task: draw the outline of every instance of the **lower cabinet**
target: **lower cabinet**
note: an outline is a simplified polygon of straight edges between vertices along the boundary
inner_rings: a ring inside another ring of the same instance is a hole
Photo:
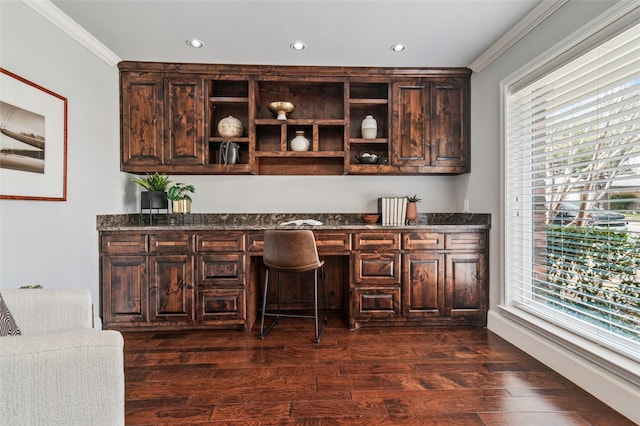
[[[174,231],[145,234],[135,234],[127,232],[101,232],[101,314],[104,328],[131,329],[146,327],[165,329],[206,326],[243,328],[247,326],[244,238],[244,233],[213,232],[191,233]]]
[[[443,325],[464,324],[486,326],[487,292],[486,231],[438,233],[417,231],[413,232],[393,233],[387,231],[355,234],[354,243],[356,250],[352,256],[353,279],[351,284],[352,304],[352,313],[350,317],[350,328],[357,328],[367,323],[403,323]]]
[[[258,315],[261,274],[262,233],[255,231],[148,231],[100,231],[100,268],[101,314],[104,328],[123,329],[177,329],[202,327],[252,329]],[[332,272],[334,291],[344,291],[349,328],[356,329],[368,323],[379,325],[486,325],[487,297],[487,231],[483,229],[440,232],[381,230],[346,232],[316,230],[319,252],[342,257],[345,262],[332,262],[339,269]]]

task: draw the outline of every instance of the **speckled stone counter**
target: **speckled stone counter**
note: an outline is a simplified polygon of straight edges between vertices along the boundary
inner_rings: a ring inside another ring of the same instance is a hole
[[[363,222],[361,213],[230,213],[228,214],[157,214],[153,216],[153,222],[148,214],[141,215],[137,214],[101,215],[97,216],[97,230],[102,231],[135,230],[171,230],[215,230],[234,229],[257,230],[281,227],[280,223],[302,219],[312,219],[320,221],[324,225],[316,226],[303,225],[299,226],[291,225],[286,227],[301,228],[342,229],[422,229],[455,227],[456,228],[485,229],[491,226],[491,214],[465,213],[420,213],[416,225],[394,226],[368,225]]]

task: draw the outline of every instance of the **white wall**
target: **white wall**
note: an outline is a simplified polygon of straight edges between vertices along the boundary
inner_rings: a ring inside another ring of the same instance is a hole
[[[503,256],[500,252],[502,217],[500,209],[500,102],[499,82],[571,34],[616,3],[615,1],[591,1],[587,2],[574,0],[568,2],[486,68],[472,75],[472,110],[471,114],[472,156],[472,174],[458,177],[459,199],[469,198],[471,207],[479,211],[486,211],[492,213],[492,228],[490,238],[490,303],[489,328],[509,341],[553,368],[635,421],[640,421],[640,413],[637,409],[640,399],[638,386],[630,386],[626,380],[615,376],[583,358],[569,352],[561,346],[538,334],[531,332],[502,314],[498,307],[501,300],[500,272],[503,265]]]
[[[140,188],[129,180],[132,176],[119,171],[119,96],[117,68],[109,66],[25,4],[17,1],[0,1],[0,66],[68,99],[68,196],[66,202],[0,200],[0,288],[13,288],[29,284],[40,284],[48,288],[90,288],[97,308],[99,274],[97,233],[95,227],[96,214],[137,213]],[[396,177],[364,176],[175,176],[174,180],[195,184],[197,191],[192,208],[193,213],[306,212],[368,212],[377,210],[376,198],[383,195],[418,194],[423,200],[419,206],[420,211],[452,212],[461,201],[456,200],[456,178],[443,176],[402,176]]]

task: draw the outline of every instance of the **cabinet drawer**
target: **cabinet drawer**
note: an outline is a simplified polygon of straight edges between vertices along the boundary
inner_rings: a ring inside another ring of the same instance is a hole
[[[403,243],[402,245],[404,250],[432,250],[443,249],[445,245],[444,240],[445,242],[444,234],[432,232],[410,232],[402,234]]]
[[[257,254],[260,255],[263,253],[264,247],[264,236],[263,232],[257,232],[255,233],[251,233],[247,235],[247,251],[255,255]]]
[[[196,246],[198,252],[236,252],[245,250],[244,232],[231,232],[198,233],[196,237]]]
[[[177,233],[175,234],[153,234],[149,236],[150,249],[150,253],[192,253],[194,250],[194,234]]]
[[[356,252],[353,257],[354,281],[357,284],[400,284],[400,278],[401,274],[400,263],[401,256],[400,253],[362,253]]]
[[[315,235],[317,249],[319,254],[329,254],[350,252],[351,248],[351,239],[349,233],[339,232],[317,232]]]
[[[126,234],[121,234],[103,235],[101,239],[101,252],[111,254],[135,254],[147,252],[147,234],[132,234],[128,233]]]
[[[220,285],[227,286],[243,286],[245,283],[245,254],[230,253],[228,254],[202,254],[198,255],[198,284],[206,286],[216,286]]]
[[[351,248],[351,239],[349,233],[341,232],[316,232],[314,234],[319,255],[328,254],[337,254],[350,252]],[[247,241],[248,251],[253,254],[262,254],[264,249],[264,233],[260,232],[261,233],[248,234]]]
[[[354,291],[355,316],[360,319],[363,318],[396,318],[401,316],[401,309],[400,305],[401,295],[399,287],[377,287],[375,288],[355,288]]]
[[[197,300],[196,318],[199,320],[227,320],[236,323],[241,323],[245,318],[245,289],[198,289]]]
[[[400,250],[400,233],[370,232],[363,232],[361,233],[355,233],[353,237],[354,239],[354,249],[357,250],[367,251],[384,250]]]
[[[452,250],[481,251],[486,249],[486,234],[479,232],[471,232],[469,233],[450,233],[445,235],[445,248]]]

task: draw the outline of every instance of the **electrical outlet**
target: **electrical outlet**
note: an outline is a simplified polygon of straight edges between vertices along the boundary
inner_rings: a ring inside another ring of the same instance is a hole
[[[469,212],[470,211],[469,208],[469,200],[467,199],[464,200],[464,205],[463,209],[465,213]]]

